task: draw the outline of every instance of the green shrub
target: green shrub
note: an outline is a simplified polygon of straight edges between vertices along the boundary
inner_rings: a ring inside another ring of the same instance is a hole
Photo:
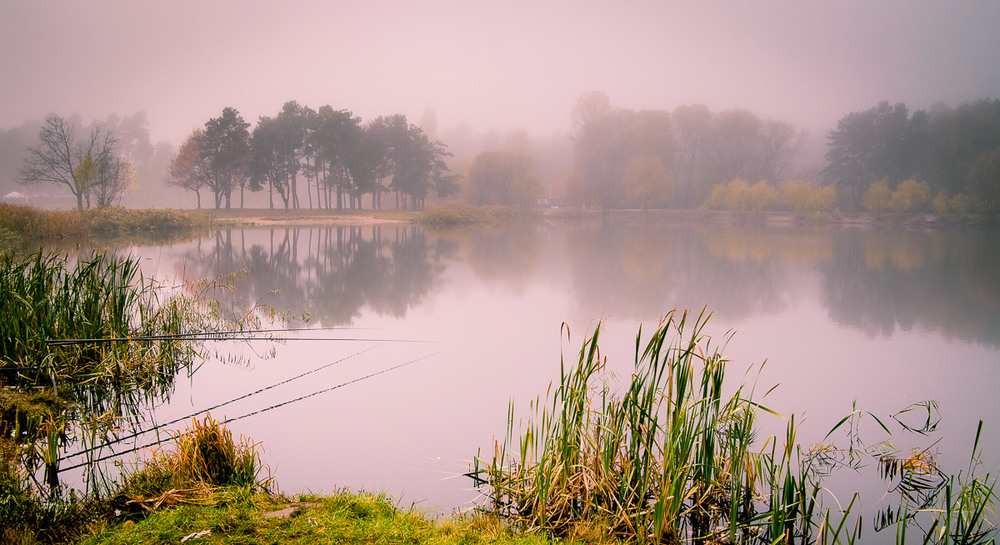
[[[935,214],[942,216],[949,214],[949,200],[946,194],[942,191],[939,191],[930,202]]]
[[[967,214],[972,210],[973,204],[971,200],[964,193],[960,193],[953,196],[949,201],[949,209],[956,214],[961,215]]]

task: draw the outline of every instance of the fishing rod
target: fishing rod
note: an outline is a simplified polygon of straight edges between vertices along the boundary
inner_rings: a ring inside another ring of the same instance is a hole
[[[171,335],[149,336],[119,337],[110,337],[87,339],[75,339],[47,340],[46,345],[51,346],[65,346],[81,344],[97,344],[115,342],[136,342],[166,340],[204,341],[221,340],[268,340],[277,342],[296,341],[329,341],[362,342],[420,343],[434,343],[438,341],[432,341],[401,339],[326,337],[296,337],[277,339],[263,339],[244,334],[238,334],[232,335],[224,333],[202,333],[198,334],[185,334],[178,336]]]
[[[375,345],[355,353],[271,385],[218,404],[203,410],[156,425],[150,428],[119,437],[111,441],[94,446],[60,457],[59,461],[104,448],[157,430],[195,416],[204,412],[214,410],[288,383],[337,364],[355,357],[381,346]]]
[[[404,367],[428,358],[438,355],[441,351],[435,353],[416,358],[400,364],[327,388],[255,411],[236,417],[230,418],[219,423],[220,426],[300,401],[352,384]],[[164,443],[173,439],[172,437],[166,437],[144,445],[131,448],[127,450],[106,455],[87,462],[82,462],[56,471],[60,472],[72,470],[91,464],[104,461]]]
[[[85,338],[67,339],[46,339],[45,344],[49,346],[62,346],[80,344],[95,344],[111,342],[120,342],[170,340],[240,340],[252,335],[262,334],[313,331],[325,331],[371,329],[371,328],[326,327],[318,328],[291,328],[238,330],[228,331],[179,333],[152,335],[142,335],[119,337]]]

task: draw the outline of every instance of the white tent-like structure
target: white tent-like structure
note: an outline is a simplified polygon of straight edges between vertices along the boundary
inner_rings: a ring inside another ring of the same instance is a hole
[[[29,196],[16,191],[14,191],[4,195],[3,200],[4,203],[12,204],[27,205],[30,197]]]

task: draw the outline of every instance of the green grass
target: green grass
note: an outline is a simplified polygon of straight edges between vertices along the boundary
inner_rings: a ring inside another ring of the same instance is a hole
[[[209,532],[189,543],[272,544],[374,543],[387,544],[501,544],[538,545],[550,542],[544,536],[514,532],[506,528],[499,528],[482,519],[454,519],[435,521],[411,509],[401,509],[383,494],[343,492],[330,496],[305,496],[286,498],[258,494],[238,503],[223,503],[210,507],[190,505],[156,511],[139,521],[95,526],[91,534],[75,542],[81,544],[175,544],[185,537],[202,532]],[[269,517],[264,514],[288,507],[293,509],[288,517]]]

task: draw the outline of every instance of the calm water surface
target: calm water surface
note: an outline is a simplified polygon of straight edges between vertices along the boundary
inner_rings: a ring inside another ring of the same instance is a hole
[[[207,362],[157,414],[161,421],[190,414],[332,362],[338,363],[304,378],[212,411],[216,419],[237,417],[419,358],[415,363],[232,423],[230,428],[263,444],[266,459],[283,492],[330,492],[343,488],[383,491],[437,513],[465,507],[478,496],[463,476],[472,458],[505,432],[508,403],[512,398],[522,414],[559,374],[561,350],[570,358],[599,321],[603,322],[602,350],[619,376],[629,376],[638,325],[651,329],[672,307],[712,311],[709,330],[717,340],[735,331],[725,353],[733,360],[727,377],[737,382],[749,369],[760,393],[779,384],[762,402],[802,422],[799,440],[816,442],[856,404],[884,418],[916,401],[938,400],[942,419],[941,462],[954,471],[966,467],[977,420],[986,420],[986,469],[997,474],[1000,464],[1000,238],[996,233],[974,231],[890,232],[824,226],[799,230],[760,227],[668,228],[554,224],[487,232],[436,234],[411,226],[245,229],[224,230],[202,240],[168,247],[138,249],[150,274],[175,282],[215,277],[237,270],[250,271],[232,297],[243,307],[262,302],[282,312],[310,315],[310,327],[350,329],[306,332],[279,346],[274,359],[254,359],[252,350],[234,343],[231,348],[249,357],[246,366]],[[783,433],[785,422],[775,418],[763,422],[762,434]],[[883,438],[869,425],[871,443]],[[571,339],[559,333],[565,321]]]

